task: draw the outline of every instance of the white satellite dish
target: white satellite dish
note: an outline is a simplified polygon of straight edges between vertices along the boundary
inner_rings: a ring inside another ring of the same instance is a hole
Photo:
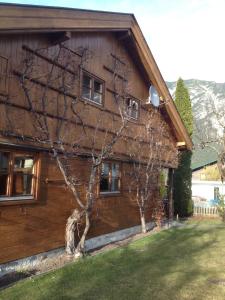
[[[153,106],[155,107],[159,107],[160,103],[160,99],[157,91],[153,85],[151,85],[149,89],[149,99]]]

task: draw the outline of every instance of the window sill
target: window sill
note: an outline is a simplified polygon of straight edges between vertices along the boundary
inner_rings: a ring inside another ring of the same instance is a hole
[[[134,123],[138,123],[139,121],[139,116],[138,118],[134,118],[129,116],[127,118],[128,121]]]
[[[88,98],[82,97],[82,99],[83,101],[92,105],[96,105],[98,107],[103,107],[103,104],[98,102],[95,102],[95,101]]]
[[[37,200],[32,196],[20,196],[18,197],[0,197],[0,206],[6,206],[17,205],[32,204],[37,203]]]
[[[119,191],[117,192],[100,192],[99,196],[102,197],[108,197],[121,196],[121,192]]]

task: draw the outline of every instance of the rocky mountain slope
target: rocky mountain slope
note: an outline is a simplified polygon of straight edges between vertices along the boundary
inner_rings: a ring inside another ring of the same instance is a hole
[[[189,91],[193,112],[195,127],[193,136],[193,140],[195,147],[193,158],[192,167],[196,168],[204,163],[204,161],[211,161],[216,160],[217,156],[216,152],[211,148],[218,147],[217,143],[212,143],[207,149],[201,150],[199,146],[201,141],[214,140],[218,139],[218,135],[221,136],[223,129],[219,122],[225,121],[225,83],[218,83],[210,81],[192,79],[190,80],[184,80],[185,84]],[[167,84],[172,96],[174,97],[176,86],[176,82],[167,82]]]

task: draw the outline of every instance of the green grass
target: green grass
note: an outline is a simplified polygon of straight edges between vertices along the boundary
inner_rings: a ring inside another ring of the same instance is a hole
[[[213,225],[211,226],[218,225],[225,226],[225,225],[222,221],[221,218],[217,217],[212,217],[196,216],[197,217],[193,217],[188,219],[184,222],[184,224],[189,225],[197,224],[200,225],[198,224],[205,225],[203,224],[208,225]]]
[[[0,300],[21,299],[25,300],[46,299],[62,300],[75,299],[96,299],[101,300],[114,299],[118,300],[129,299],[179,300],[188,299],[204,300],[211,299],[225,299],[225,226],[220,222],[211,220],[209,223],[196,221],[183,228],[176,228],[161,232],[137,241],[125,247],[112,250],[95,256],[89,257],[48,274],[20,282],[13,286],[0,292]]]

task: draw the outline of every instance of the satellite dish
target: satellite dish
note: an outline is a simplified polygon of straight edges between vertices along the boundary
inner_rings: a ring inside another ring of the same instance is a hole
[[[151,85],[149,89],[149,99],[153,106],[155,107],[159,107],[160,103],[160,99],[157,91],[153,85]]]

